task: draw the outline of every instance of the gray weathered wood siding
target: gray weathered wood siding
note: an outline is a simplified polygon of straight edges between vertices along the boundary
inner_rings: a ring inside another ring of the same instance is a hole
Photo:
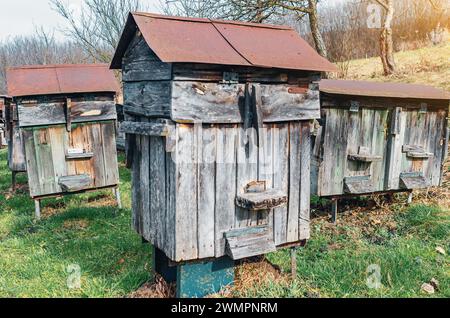
[[[368,193],[402,189],[400,174],[413,172],[420,173],[429,181],[428,185],[439,185],[441,178],[443,159],[445,155],[444,145],[447,141],[446,132],[448,109],[444,102],[421,101],[413,100],[347,97],[324,94],[322,98],[322,124],[318,130],[313,150],[312,182],[317,194],[321,196],[337,196],[345,194],[344,187],[344,178],[359,176],[367,176],[371,183],[372,187],[368,188],[361,187],[361,193]],[[413,158],[404,151],[404,146],[412,146],[417,147],[431,156],[428,158]],[[369,152],[369,156],[377,160],[363,160],[364,156],[357,156],[361,148]],[[356,102],[360,105],[358,110],[351,110],[349,105]],[[425,112],[421,110],[424,103],[429,103]]]
[[[31,197],[38,197],[61,194],[65,192],[59,183],[60,177],[88,175],[92,182],[84,186],[84,190],[115,186],[119,183],[117,156],[114,136],[115,132],[115,123],[110,121],[96,123],[72,124],[72,131],[68,133],[65,125],[56,125],[39,128],[30,128],[22,130],[25,145],[30,192]],[[68,150],[72,148],[81,149],[91,155],[84,158],[78,158],[72,159],[67,157]]]
[[[166,152],[167,137],[134,136],[137,140],[133,154],[133,222],[135,230],[176,261],[225,256],[225,244],[224,233],[234,229],[271,223],[274,240],[277,246],[309,239],[309,160],[310,146],[309,142],[310,122],[291,122],[265,125],[264,146],[257,150],[255,144],[251,143],[250,155],[246,156],[239,143],[243,133],[242,125],[223,125],[216,127],[209,125],[198,126],[187,124],[177,124],[175,132],[176,146],[172,152]],[[241,209],[235,205],[236,197],[248,183],[256,180],[264,180],[268,182],[268,186],[283,190],[289,197],[289,203],[286,207],[276,208],[269,216],[264,212],[253,212]]]
[[[313,72],[298,72],[282,70],[267,70],[216,65],[182,64],[161,63],[138,33],[123,57],[125,122],[122,127],[127,133],[127,160],[132,169],[132,221],[134,229],[147,240],[163,251],[174,261],[185,261],[223,256],[226,252],[226,240],[224,234],[231,230],[267,225],[277,247],[309,239],[309,213],[311,145],[310,140],[311,120],[320,116],[319,94],[317,84],[312,83],[321,75]],[[266,181],[267,187],[280,190],[289,197],[287,205],[268,211],[250,211],[237,206],[236,197],[244,192],[244,186],[253,181]],[[257,118],[262,128],[258,137],[254,129],[250,135],[250,147],[246,150],[244,139],[245,86],[247,82],[256,83],[261,118]],[[222,83],[224,72],[237,72],[239,83]]]
[[[84,95],[76,94],[70,97],[57,95],[17,98],[18,122],[20,129],[17,134],[23,139],[30,192],[31,197],[38,198],[63,194],[69,192],[74,192],[116,186],[119,182],[116,142],[116,116],[114,95],[101,93]]]
[[[12,103],[7,103],[5,109],[6,130],[8,143],[8,165],[10,170],[14,172],[26,172],[26,164],[24,144],[18,121],[18,114],[16,105]]]
[[[396,189],[401,187],[399,180],[400,173],[409,172],[422,172],[431,186],[439,186],[441,182],[441,172],[443,163],[444,153],[448,150],[444,147],[446,138],[446,133],[447,111],[444,109],[429,111],[422,115],[418,109],[407,109],[401,112],[399,120],[400,125],[400,133],[394,149],[393,163],[393,167],[391,171],[391,188]],[[421,147],[430,154],[430,158],[414,158],[408,157],[406,152],[402,151],[403,145],[416,146]]]

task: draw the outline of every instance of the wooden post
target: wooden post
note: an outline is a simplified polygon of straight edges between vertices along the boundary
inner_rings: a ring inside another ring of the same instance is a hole
[[[411,192],[413,191],[409,192],[407,202],[407,204],[411,204],[413,199],[413,192]]]
[[[35,199],[35,218],[36,220],[40,220],[41,218],[41,206],[40,201],[39,199]]]
[[[12,171],[12,191],[14,192],[16,188],[16,172]]]
[[[337,198],[333,198],[332,201],[332,220],[333,224],[335,224],[337,223],[338,209],[338,200]]]
[[[116,198],[117,204],[119,209],[122,209],[122,204],[121,200],[120,191],[119,187],[115,188],[114,187],[114,191],[113,189]]]
[[[296,255],[297,249],[296,247],[292,247],[291,250],[291,272],[292,280],[295,280],[297,277],[297,260]]]

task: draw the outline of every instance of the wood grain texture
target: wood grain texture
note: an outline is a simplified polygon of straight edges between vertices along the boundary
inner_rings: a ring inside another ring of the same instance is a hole
[[[68,119],[66,116],[64,102],[54,103],[45,103],[18,105],[18,112],[20,127],[46,126],[47,125],[79,123],[87,122],[116,120],[117,116],[114,101],[83,101],[81,102],[71,101],[70,113]]]
[[[171,99],[171,88],[172,86],[170,81],[145,81],[141,82],[125,82],[123,90],[124,92],[124,112],[141,116],[167,118],[170,116]]]
[[[245,85],[241,84],[232,85],[211,83],[193,82],[172,82],[172,97],[171,116],[174,121],[182,123],[191,123],[195,122],[212,123],[243,123],[244,118],[243,113],[243,97],[245,90]],[[261,113],[261,120],[265,122],[279,122],[297,120],[306,120],[320,117],[319,91],[315,90],[309,90],[305,93],[292,93],[292,86],[286,85],[257,85],[258,88]]]

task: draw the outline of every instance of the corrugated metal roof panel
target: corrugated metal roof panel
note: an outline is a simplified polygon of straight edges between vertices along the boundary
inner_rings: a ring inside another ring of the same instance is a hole
[[[213,24],[203,22],[187,20],[165,19],[150,17],[138,14],[133,14],[135,20],[144,38],[156,55],[164,62],[183,62],[221,64],[234,65],[251,65],[244,58],[237,53],[217,31]]]
[[[237,51],[255,66],[305,70],[320,71],[334,71],[337,69],[329,61],[322,57],[303,39],[294,30],[289,28],[279,29],[256,27],[250,27],[246,25],[215,22],[213,23],[219,31]]]
[[[332,94],[377,97],[404,98],[419,99],[427,99],[448,100],[450,99],[450,95],[447,91],[430,86],[413,84],[376,82],[343,80],[322,80],[320,83],[320,91],[326,93]]]
[[[122,68],[122,58],[137,28],[141,33],[149,46],[164,63],[198,63],[231,65],[318,71],[337,71],[336,67],[321,56],[312,48],[291,28],[284,26],[280,26],[229,21],[173,17],[144,13],[132,13],[129,18],[123,33],[111,65],[112,68]]]
[[[75,65],[46,65],[26,66],[7,69],[7,76],[8,94],[14,97],[44,95],[59,94],[82,93],[105,92],[116,92],[120,89],[114,74],[106,64],[79,64]]]

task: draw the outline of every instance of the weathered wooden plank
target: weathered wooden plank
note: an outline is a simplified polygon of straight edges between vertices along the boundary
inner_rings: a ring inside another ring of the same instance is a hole
[[[31,130],[23,130],[23,138],[27,159],[27,166],[34,168],[28,171],[27,170],[29,188],[31,197],[35,197],[39,195],[42,191],[40,185],[36,159],[37,158],[36,153],[36,149],[34,139],[34,132]],[[11,147],[8,149],[11,150]]]
[[[374,185],[372,179],[371,181],[370,176],[355,176],[351,177],[346,177],[344,180],[344,193],[357,194],[372,193],[376,191],[376,189]]]
[[[405,136],[406,122],[406,111],[405,113],[401,107],[395,107],[393,117],[398,118],[397,122],[398,128],[398,134],[391,134],[390,138],[388,142],[388,158],[385,187],[386,190],[391,190],[398,189],[400,184],[400,174],[402,170],[402,155],[401,148],[404,143]]]
[[[236,209],[235,205],[236,191],[236,182],[237,166],[236,161],[237,157],[238,133],[238,125],[224,125],[216,128],[216,166],[215,195],[215,256],[218,257],[225,255],[225,241],[223,234],[231,229],[235,228],[235,214]]]
[[[382,161],[383,159],[383,157],[382,156],[372,155],[367,155],[353,154],[349,154],[348,156],[348,160],[364,162],[369,163]]]
[[[8,153],[8,162],[10,170],[17,172],[25,172],[27,167],[26,162],[25,149],[21,131],[16,123],[11,126],[11,136],[10,140],[11,140]]]
[[[272,124],[262,124],[261,120],[256,126],[259,127],[258,138],[259,149],[258,158],[258,182],[264,184],[264,188],[259,191],[260,192],[273,188],[273,156],[274,158],[273,148],[274,138],[278,137],[276,129],[275,129]],[[272,224],[273,210],[267,210],[263,211],[259,211],[256,216],[251,214],[252,221],[251,225]],[[270,231],[274,230],[271,226]],[[249,191],[249,188],[244,191]],[[287,194],[287,191],[282,193]],[[257,188],[253,190],[256,192]]]
[[[261,90],[264,119],[265,122],[277,122],[299,120],[307,120],[320,118],[320,110],[319,89],[308,89],[306,93],[296,93],[295,88],[283,85],[261,85]]]
[[[120,131],[127,134],[131,134],[151,136],[167,136],[171,131],[169,122],[160,121],[140,122],[135,122],[125,121],[120,124]]]
[[[253,211],[264,210],[268,210],[277,207],[283,206],[287,204],[288,200],[287,195],[281,191],[276,189],[269,189],[259,193],[251,192],[247,193],[243,193],[237,196],[236,201],[237,206],[241,208]]]
[[[200,125],[195,125],[198,148],[198,156],[199,160],[197,173],[198,175],[198,225],[198,239],[199,245],[198,247],[200,259],[214,257],[215,255],[215,227],[214,223],[215,217],[215,189],[216,167],[215,161],[216,159],[216,129],[213,127],[203,127]]]
[[[68,123],[66,116],[64,102],[60,102],[58,103],[44,103],[34,104],[18,105],[19,119],[20,127],[26,127],[43,126]],[[78,123],[96,121],[101,121],[116,120],[117,116],[114,103],[113,101],[87,101],[79,102],[71,101],[69,121],[73,123]]]
[[[49,134],[51,146],[52,153],[52,157],[54,169],[54,177],[56,188],[56,192],[59,193],[63,191],[58,182],[59,178],[68,175],[66,162],[65,157],[66,150],[67,146],[66,132],[63,126],[53,127],[49,128]]]
[[[68,176],[60,177],[58,181],[58,183],[61,187],[63,191],[68,192],[76,192],[87,189],[87,188],[91,187],[92,180],[90,176],[88,175],[77,175],[75,176]]]
[[[50,104],[24,105],[18,105],[18,109],[20,121],[20,127],[38,126],[54,124],[66,124],[66,119],[64,109],[64,103],[48,103]]]
[[[179,81],[201,81],[220,82],[223,78],[224,71],[237,73],[239,78],[239,83],[245,83],[249,82],[254,83],[268,83],[272,84],[283,83],[296,83],[301,80],[308,80],[308,76],[312,73],[308,72],[298,71],[287,71],[281,72],[275,69],[256,69],[252,67],[235,67],[220,65],[197,64],[187,63],[177,63],[173,65],[174,80]]]
[[[92,151],[94,155],[92,159],[92,164],[94,183],[96,188],[104,187],[106,184],[105,166],[106,164],[103,158],[103,137],[100,124],[91,124],[90,127],[89,132],[91,143]]]
[[[220,123],[243,123],[243,109],[242,100],[245,89],[243,84],[232,85],[200,82],[178,82],[174,81],[172,85],[172,107],[171,116],[174,121],[185,123],[187,122]],[[260,88],[260,100],[261,116],[264,122],[280,122],[284,121],[312,119],[320,117],[320,112],[319,93],[315,90],[309,90],[305,93],[294,93],[292,86],[286,85],[258,85]]]
[[[310,191],[311,161],[311,127],[309,122],[302,122],[301,126],[300,149],[300,168],[301,172],[300,187],[299,219],[298,231],[299,235],[298,240],[305,240],[310,238],[310,200],[311,196]]]
[[[82,124],[78,126],[73,128],[69,135],[69,147],[68,151],[72,149],[80,150],[84,150],[86,147],[84,128]],[[76,160],[72,161],[68,161],[69,171],[70,175],[75,175],[90,174],[91,172],[90,160]],[[102,135],[102,148],[105,141]],[[103,160],[103,154],[101,159]],[[105,170],[104,175],[106,176]]]
[[[164,230],[166,221],[166,192],[165,149],[165,142],[163,137],[148,137],[150,140],[150,164],[149,162],[150,170],[150,205],[151,215],[154,220],[150,223],[154,227],[152,231],[156,236],[156,244],[159,248],[164,249],[166,248],[166,235]],[[188,213],[188,211],[183,211]]]
[[[38,194],[38,196],[46,195],[56,193],[56,184],[54,174],[53,162],[51,145],[50,140],[48,129],[38,129],[33,131],[34,133],[34,139],[36,155],[36,169],[38,169],[38,173],[41,193]]]
[[[283,244],[287,242],[294,242],[298,241],[299,235],[300,202],[301,184],[301,164],[302,156],[301,122],[293,122],[289,124],[288,141],[286,145],[288,150],[289,176],[289,208],[286,215],[284,212],[277,215],[278,211],[275,211],[275,241],[277,245]]]
[[[167,118],[170,116],[171,98],[171,89],[172,85],[170,81],[145,81],[143,82],[128,82],[124,83],[124,112],[142,116]]]
[[[131,41],[124,55],[125,63],[127,59],[128,60],[133,60],[148,59],[156,61],[159,61],[159,59],[156,55],[150,48],[143,37],[141,33],[137,33]]]
[[[326,109],[325,113],[326,119],[323,135],[323,161],[319,169],[319,179],[318,188],[320,196],[340,195],[343,191],[343,182],[347,165],[347,150],[349,143],[348,139],[349,135],[347,120],[348,116],[348,110],[344,109]]]
[[[165,184],[166,200],[166,206],[165,215],[161,214],[162,217],[164,217],[164,238],[165,242],[164,246],[164,250],[167,256],[171,259],[175,259],[176,229],[176,174],[177,172],[176,167],[176,163],[173,157],[173,153],[169,152],[165,152],[166,186]]]
[[[242,127],[239,131],[239,136],[237,140],[237,185],[237,195],[240,195],[244,194],[245,187],[251,182],[258,180],[258,156],[257,137],[256,130],[251,128],[246,130]],[[257,219],[254,215],[250,214],[248,210],[237,206],[236,213],[236,218],[235,227],[240,228],[250,226]]]
[[[267,254],[276,251],[276,247],[274,243],[272,233],[267,228],[258,228],[264,231],[254,231],[253,228],[245,228],[240,230],[240,233],[235,230],[234,231],[233,235],[226,235],[227,245],[227,253],[233,260],[237,260],[254,256]]]
[[[135,149],[133,152],[133,157],[131,169],[132,169],[132,175],[131,173],[132,181],[132,223],[135,230],[142,236],[143,234],[143,218],[142,211],[143,210],[141,193],[146,189],[141,189],[141,152],[141,138],[136,137],[134,145]]]
[[[417,172],[415,173],[402,173],[400,176],[400,188],[403,189],[413,190],[414,189],[426,188],[429,186],[429,182],[421,172]]]
[[[171,116],[174,121],[181,122],[225,123],[241,123],[242,119],[239,104],[239,99],[242,98],[244,90],[242,85],[224,85],[213,83],[189,82],[172,82],[172,107]]]
[[[85,152],[83,153],[69,153],[65,155],[65,158],[68,160],[87,159],[93,158],[94,154],[93,152]]]
[[[198,257],[198,248],[197,239],[198,235],[197,222],[197,164],[197,150],[194,129],[192,125],[185,125],[181,124],[177,126],[177,136],[178,140],[176,148],[177,179],[176,200],[176,261],[195,259]]]
[[[140,174],[139,178],[140,182],[140,191],[141,209],[140,213],[142,222],[141,227],[142,231],[141,235],[150,243],[158,246],[156,240],[156,230],[157,232],[156,223],[157,211],[152,209],[152,193],[158,191],[157,187],[160,186],[153,183],[153,176],[150,169],[152,153],[149,136],[142,135],[137,137],[140,141],[140,160],[139,164],[140,168]],[[142,124],[146,123],[144,118]]]
[[[115,129],[115,124],[111,122],[105,122],[101,124],[102,131],[103,149],[103,159],[105,163],[105,186],[118,185],[119,183],[119,177],[118,164],[116,144],[115,138],[116,134]]]
[[[164,63],[159,61],[155,61],[151,59],[142,59],[138,60],[134,59],[124,58],[123,61],[123,82],[143,81],[172,80],[172,68],[170,63]]]

